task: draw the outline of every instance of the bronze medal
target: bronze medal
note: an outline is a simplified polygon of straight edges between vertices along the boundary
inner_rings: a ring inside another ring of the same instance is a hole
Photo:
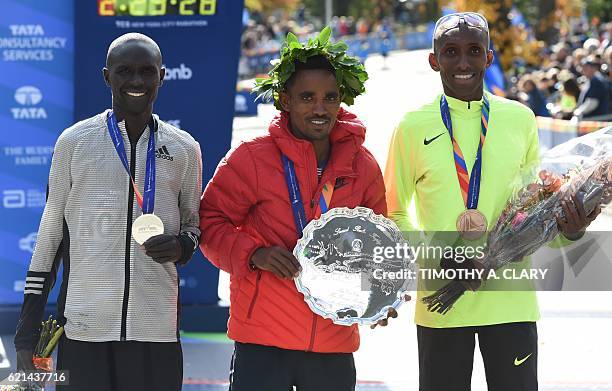
[[[457,230],[464,239],[469,240],[476,240],[481,238],[487,230],[487,221],[485,216],[479,211],[475,209],[467,209],[459,215],[456,224]]]

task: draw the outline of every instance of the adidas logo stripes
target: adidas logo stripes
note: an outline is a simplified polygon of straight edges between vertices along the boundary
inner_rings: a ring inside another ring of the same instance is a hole
[[[173,156],[171,156],[166,146],[165,145],[161,147],[156,151],[156,157],[159,158],[165,159],[171,161],[173,161]]]
[[[39,277],[27,276],[25,285],[24,294],[31,294],[42,295],[44,286],[45,278],[43,277]]]

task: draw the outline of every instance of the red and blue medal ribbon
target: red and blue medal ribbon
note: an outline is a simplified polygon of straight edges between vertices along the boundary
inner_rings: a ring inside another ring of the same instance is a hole
[[[150,134],[147,151],[146,168],[145,174],[144,193],[141,195],[131,174],[128,160],[122,135],[119,129],[116,118],[112,110],[107,117],[107,125],[111,139],[119,157],[126,171],[130,178],[138,203],[144,214],[148,214],[153,213],[155,200],[155,183],[156,179],[155,152],[154,127],[153,123],[149,124]]]
[[[328,211],[332,196],[333,192],[333,186],[330,182],[323,185],[321,195],[319,199],[318,209],[315,212],[315,218],[319,218],[322,214]]]
[[[449,132],[453,147],[453,152],[458,179],[462,194],[463,199],[467,209],[476,209],[478,205],[481,178],[482,158],[482,149],[487,135],[489,115],[490,108],[488,98],[483,94],[483,102],[481,120],[481,134],[475,162],[470,175],[468,175],[467,166],[462,152],[458,144],[453,135],[451,117],[448,102],[443,94],[440,101],[440,109],[443,122]]]
[[[297,179],[293,162],[287,158],[288,157],[281,153],[281,157],[291,205],[298,237],[302,238],[302,233],[308,222],[305,211],[301,195],[299,184]],[[319,200],[319,202],[315,211],[315,218],[318,218],[329,209],[330,204],[333,192],[333,184],[330,182],[323,185],[322,191]]]

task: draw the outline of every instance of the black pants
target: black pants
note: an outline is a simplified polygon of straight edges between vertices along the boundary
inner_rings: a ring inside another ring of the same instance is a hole
[[[289,350],[253,344],[247,344],[236,342],[230,370],[230,391],[285,391],[292,390],[292,386],[296,386],[298,391],[354,391],[356,383],[356,375],[353,355],[349,353],[319,353]]]
[[[164,391],[181,391],[183,369],[182,350],[179,342],[171,343],[138,342],[134,341],[118,342],[86,342],[71,340],[63,336],[58,346],[57,369],[69,371],[69,386],[57,386],[57,391]]]
[[[487,384],[490,391],[538,391],[537,372],[537,328],[535,322],[519,322],[505,324],[475,327],[445,328],[440,329],[417,326],[417,333],[419,356],[419,373],[420,391],[469,391],[471,387],[471,380],[475,340],[477,334],[485,369]]]

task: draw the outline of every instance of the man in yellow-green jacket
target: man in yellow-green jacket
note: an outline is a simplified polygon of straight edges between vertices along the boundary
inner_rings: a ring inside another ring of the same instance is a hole
[[[429,56],[430,67],[440,74],[444,92],[431,103],[405,115],[394,132],[385,174],[389,215],[403,231],[457,231],[468,219],[472,227],[480,226],[482,230],[490,229],[500,215],[515,188],[514,183],[521,172],[539,166],[539,149],[537,127],[533,113],[525,105],[483,92],[484,73],[493,60],[493,53],[489,49],[489,32],[486,19],[477,13],[462,13],[444,16],[437,22],[434,32],[433,52]],[[496,281],[487,281],[487,290],[465,293],[445,315],[429,311],[420,298],[434,292],[420,291],[416,306],[416,317],[419,355],[420,391],[459,391],[470,390],[475,338],[477,333],[489,390],[537,391],[537,321],[540,315],[534,290],[502,290],[495,287]],[[558,223],[567,239],[576,239],[599,211],[585,217],[583,206],[575,200],[566,200],[567,218]],[[414,198],[418,226],[412,226],[408,209]],[[526,268],[529,261],[525,260],[511,267]]]

